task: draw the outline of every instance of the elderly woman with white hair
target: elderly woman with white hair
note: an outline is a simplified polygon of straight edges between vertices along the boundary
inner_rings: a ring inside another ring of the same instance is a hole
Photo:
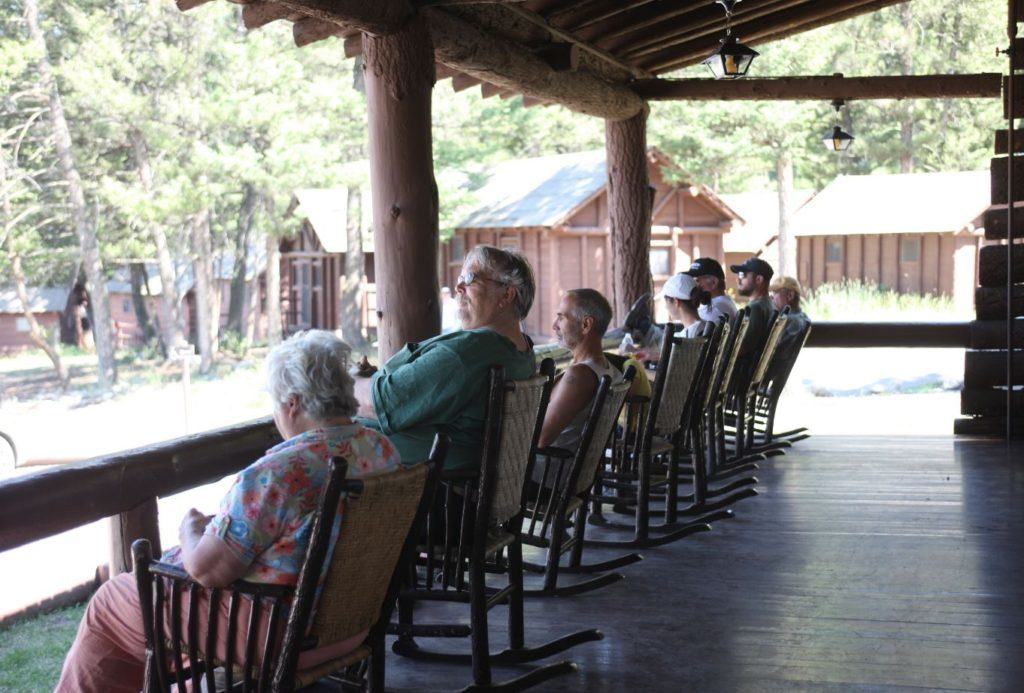
[[[274,401],[274,421],[284,440],[239,473],[215,515],[209,517],[191,508],[179,528],[180,546],[166,553],[162,560],[181,565],[198,583],[208,588],[222,587],[236,580],[295,585],[308,545],[314,515],[332,456],[343,457],[348,463],[348,477],[365,477],[393,470],[400,464],[397,452],[384,436],[352,421],[358,407],[349,370],[350,347],[328,331],[307,331],[294,336],[272,351],[268,358],[268,389]],[[122,574],[104,584],[89,603],[63,669],[56,691],[138,691],[143,686],[145,641],[137,590],[132,574]],[[358,646],[366,636],[364,632],[342,643],[303,653],[298,664],[301,669],[342,655]],[[337,538],[342,519],[341,512],[332,529],[331,548]],[[222,600],[220,619],[227,622],[227,600]]]
[[[377,421],[366,421],[388,436],[404,458],[423,459],[427,457],[435,434],[442,431],[451,439],[444,466],[449,470],[474,468],[479,464],[484,424],[489,370],[492,365],[503,365],[506,379],[523,379],[531,376],[536,369],[531,340],[521,331],[520,323],[527,316],[535,296],[534,276],[529,262],[518,252],[480,245],[468,253],[456,285],[457,301],[461,330],[438,336],[417,344],[410,344],[391,357],[375,376],[370,386],[370,396]]]

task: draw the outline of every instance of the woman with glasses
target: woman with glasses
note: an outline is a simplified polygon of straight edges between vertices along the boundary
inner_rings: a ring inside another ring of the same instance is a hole
[[[532,343],[519,326],[529,312],[535,296],[535,284],[532,269],[526,258],[517,252],[481,245],[469,252],[455,288],[461,330],[438,336],[417,344],[409,344],[389,359],[373,377],[369,392],[377,422],[365,421],[389,437],[403,459],[423,459],[427,457],[436,431],[444,431],[451,441],[445,464],[448,470],[471,469],[479,464],[483,432],[489,370],[492,365],[503,365],[506,379],[523,379],[533,375],[535,364]]]

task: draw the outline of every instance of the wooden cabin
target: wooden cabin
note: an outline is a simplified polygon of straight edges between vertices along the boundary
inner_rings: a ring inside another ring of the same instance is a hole
[[[506,161],[488,171],[485,184],[475,194],[479,204],[458,224],[452,238],[442,248],[442,284],[454,286],[466,252],[480,243],[518,249],[528,257],[536,273],[537,297],[525,326],[533,335],[549,335],[560,295],[567,289],[586,287],[598,289],[611,300],[612,284],[610,219],[608,209],[607,176],[604,150]],[[706,186],[677,181],[682,172],[663,154],[652,147],[647,153],[649,181],[654,190],[653,220],[649,258],[655,291],[674,273],[688,269],[694,257],[709,256],[724,261],[723,238],[741,218]]]
[[[344,187],[318,189],[300,189],[295,191],[287,215],[301,219],[298,235],[281,241],[281,308],[285,334],[307,329],[335,329],[339,328],[341,279],[344,275],[345,255],[347,251],[348,188]],[[369,224],[361,216],[363,267],[362,288],[359,309],[365,337],[376,331],[376,295],[373,239]],[[368,214],[368,206],[364,205],[356,214]]]
[[[0,354],[34,347],[30,337],[30,329],[28,320],[24,315],[24,308],[13,287],[0,289]],[[55,288],[39,288],[29,287],[27,290],[29,295],[30,311],[44,330],[59,330],[61,314],[63,313],[68,294],[67,289]]]
[[[952,296],[958,308],[971,309],[978,280],[978,254],[984,242],[983,216],[991,203],[988,171],[840,176],[794,214],[791,229],[797,241],[799,279],[808,289],[843,279],[862,280],[901,292]]]

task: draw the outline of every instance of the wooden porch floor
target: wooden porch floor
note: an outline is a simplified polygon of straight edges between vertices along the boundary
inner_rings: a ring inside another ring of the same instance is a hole
[[[1024,690],[1024,446],[1009,450],[1001,443],[934,438],[811,437],[783,456],[761,464],[760,496],[736,504],[736,518],[716,523],[713,530],[645,553],[645,561],[625,568],[626,581],[571,599],[527,601],[528,646],[578,628],[601,627],[604,641],[581,645],[567,654],[581,669],[536,689],[555,691],[635,691],[894,690],[920,688],[958,690]],[[468,667],[413,662],[388,654],[388,690],[457,690],[471,681]],[[492,611],[492,650],[504,646],[504,606]],[[526,668],[496,668],[496,681],[514,677]],[[613,554],[593,552],[590,560]]]

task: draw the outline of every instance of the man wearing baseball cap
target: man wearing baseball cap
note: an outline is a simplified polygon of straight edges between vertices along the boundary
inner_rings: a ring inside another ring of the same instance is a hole
[[[720,263],[714,259],[709,257],[695,259],[685,274],[695,279],[698,286],[703,290],[702,303],[698,310],[699,318],[715,325],[723,315],[731,321],[736,315],[738,310],[734,302],[725,293],[725,277],[723,269]]]
[[[772,302],[768,297],[768,290],[774,271],[768,262],[756,257],[751,257],[741,264],[730,266],[730,270],[738,276],[738,291],[741,296],[749,297],[749,324],[739,351],[736,367],[739,373],[744,375],[752,372],[767,340],[769,323],[775,310]],[[742,376],[733,382],[743,382]]]

